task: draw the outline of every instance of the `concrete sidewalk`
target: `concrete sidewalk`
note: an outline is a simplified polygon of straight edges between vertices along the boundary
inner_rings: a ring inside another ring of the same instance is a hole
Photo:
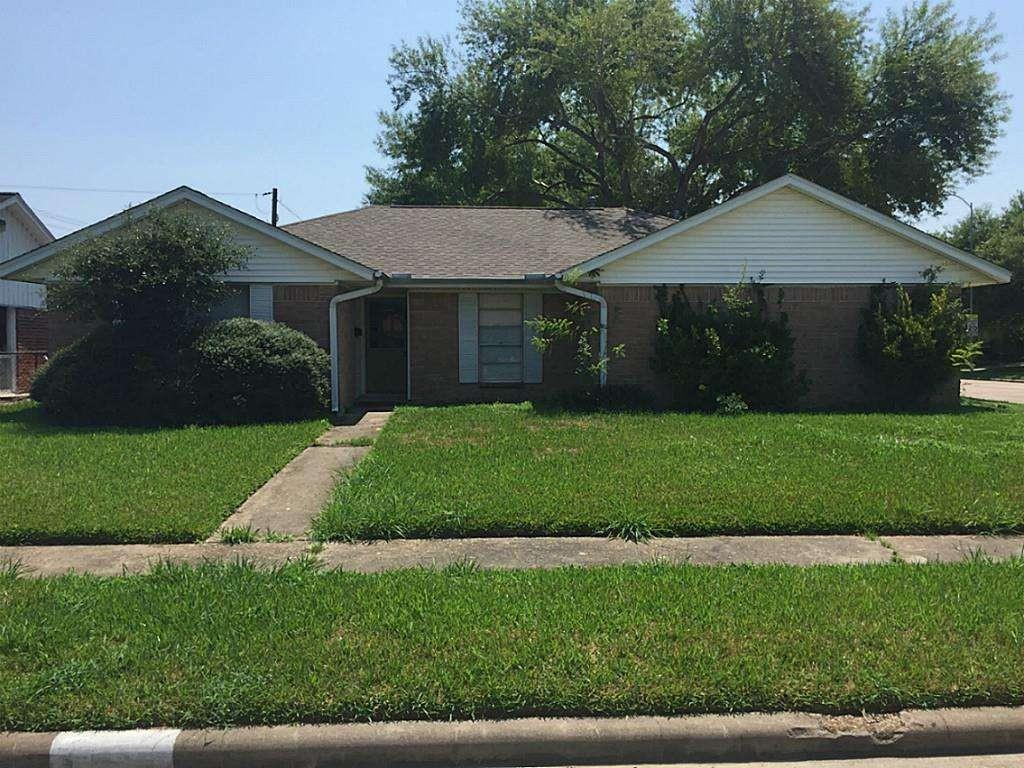
[[[1024,382],[1014,382],[994,380],[961,379],[961,395],[970,398],[1024,404]]]
[[[171,728],[130,731],[96,731],[30,734],[0,733],[0,764],[16,766],[70,766],[129,765],[168,768],[175,766],[250,768],[277,766],[345,766],[351,768],[386,766],[547,766],[845,759],[860,758],[915,758],[957,755],[990,755],[1019,753],[1024,741],[1024,709],[991,707],[974,709],[912,710],[880,715],[833,716],[795,712],[667,717],[642,716],[618,718],[530,718],[486,721],[365,723],[334,725],[300,725],[185,731]]]
[[[367,573],[418,567],[441,567],[469,562],[486,569],[553,568],[567,566],[587,567],[656,562],[704,565],[780,563],[801,566],[885,563],[897,558],[912,563],[960,561],[978,551],[999,560],[1024,554],[1024,536],[895,536],[876,540],[855,536],[718,536],[697,538],[662,538],[639,544],[596,537],[483,538],[443,540],[399,540],[368,543],[329,543],[319,546],[300,541],[282,543],[146,545],[0,546],[0,562],[19,562],[26,576],[44,577],[76,572],[108,576],[144,572],[158,562],[187,563],[250,561],[261,567],[272,567],[305,557],[314,558],[327,568]]]

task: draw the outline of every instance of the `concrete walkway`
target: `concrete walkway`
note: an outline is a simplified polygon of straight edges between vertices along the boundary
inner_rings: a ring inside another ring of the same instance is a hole
[[[353,414],[350,423],[332,427],[311,446],[301,453],[243,503],[236,512],[226,519],[207,542],[218,542],[223,533],[232,529],[249,527],[263,534],[275,534],[300,538],[306,535],[313,519],[328,501],[340,475],[351,470],[370,449],[364,445],[353,445],[349,443],[372,441],[390,416],[390,412],[377,411]]]
[[[1024,404],[1024,382],[1015,382],[992,380],[964,379],[961,382],[961,395],[971,398]]]
[[[1024,536],[979,536],[891,537],[875,540],[854,536],[728,536],[694,538],[663,538],[640,544],[593,537],[535,538],[486,538],[447,540],[399,540],[369,543],[330,543],[320,546],[300,541],[280,543],[224,544],[33,546],[0,547],[0,562],[19,562],[26,576],[48,577],[73,571],[108,576],[144,572],[158,562],[187,563],[250,561],[261,567],[271,567],[306,557],[314,558],[326,568],[368,573],[417,567],[441,567],[469,562],[486,569],[585,567],[657,562],[703,565],[780,563],[801,566],[885,563],[898,559],[913,563],[960,561],[978,551],[999,560],[1024,554]]]

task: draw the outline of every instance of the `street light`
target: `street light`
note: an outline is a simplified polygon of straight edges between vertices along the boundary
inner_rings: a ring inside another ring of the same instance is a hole
[[[969,210],[968,237],[968,244],[971,254],[974,255],[975,240],[974,211],[974,207],[972,203],[956,193],[950,193],[952,197],[956,198],[968,206]],[[969,299],[969,308],[973,314],[973,285],[968,287]]]

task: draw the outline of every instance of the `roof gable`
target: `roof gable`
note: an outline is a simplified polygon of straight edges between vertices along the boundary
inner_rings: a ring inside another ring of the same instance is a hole
[[[575,265],[572,271],[601,273],[603,282],[673,282],[671,265],[687,276],[686,282],[732,282],[745,274],[754,278],[764,270],[766,282],[880,282],[885,279],[919,283],[921,270],[929,266],[945,266],[947,279],[975,285],[1008,282],[1009,272],[892,218],[879,213],[799,177],[786,175],[697,215],[667,227],[647,237]],[[793,204],[786,210],[765,213],[769,199],[780,204],[788,196]],[[641,257],[650,262],[638,270]]]
[[[226,219],[235,226],[252,230],[261,236],[298,250],[321,261],[347,271],[360,279],[371,280],[376,274],[375,270],[304,239],[279,227],[275,227],[257,218],[186,186],[182,186],[134,207],[128,209],[0,264],[0,277],[19,274],[50,259],[69,247],[114,230],[124,225],[130,216],[140,216],[152,210],[162,209],[185,203],[197,206],[215,215]]]
[[[24,200],[18,192],[0,192],[0,217],[13,213],[34,243],[38,245],[44,245],[54,240],[53,234]]]

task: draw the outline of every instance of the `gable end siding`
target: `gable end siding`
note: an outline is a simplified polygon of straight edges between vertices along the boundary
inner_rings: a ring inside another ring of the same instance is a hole
[[[931,251],[791,189],[783,188],[740,208],[608,264],[600,271],[600,284],[723,284],[751,278],[774,284],[872,284],[888,281],[922,283],[922,271],[930,266],[943,266],[940,280],[965,282],[977,277],[967,268]]]
[[[187,202],[182,202],[171,206],[169,210],[179,210],[185,206],[191,213],[211,219],[217,224],[228,227],[234,242],[251,250],[251,257],[242,269],[232,270],[226,273],[225,280],[231,283],[298,284],[325,284],[339,281],[366,284],[357,275],[239,223],[227,220],[220,215]],[[60,254],[55,255],[17,272],[17,279],[45,281],[51,277]]]

